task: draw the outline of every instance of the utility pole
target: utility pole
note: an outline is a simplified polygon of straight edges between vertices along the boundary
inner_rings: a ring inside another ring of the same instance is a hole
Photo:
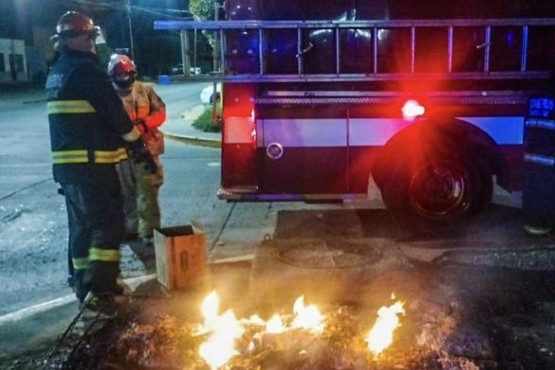
[[[133,38],[132,26],[131,9],[131,0],[125,0],[126,2],[126,10],[128,21],[129,35],[130,49],[131,59],[135,61],[134,52],[134,48],[133,43],[134,45]]]
[[[181,30],[180,33],[181,49],[182,53],[181,58],[182,56],[182,67],[183,65],[182,71],[185,76],[189,76],[191,74],[190,69],[190,49],[189,45],[188,36],[185,30]]]
[[[215,80],[213,83],[213,102],[212,120],[215,125],[221,120],[218,114],[218,105],[219,99],[217,99],[218,95],[217,86],[218,84]],[[219,42],[222,42],[224,40],[219,40],[219,30],[216,30],[214,36],[215,40],[214,44],[213,57],[213,69],[214,73],[218,73],[218,58]],[[218,16],[220,6],[217,0],[214,0],[214,20],[218,21],[219,17]]]
[[[219,39],[219,31],[217,28],[214,34],[214,40],[213,61],[213,71],[216,72],[218,71],[218,61]],[[219,17],[219,4],[217,0],[215,0],[214,3],[214,21],[218,21]]]
[[[194,32],[194,54],[193,65],[195,73],[196,75],[197,67],[197,30],[195,27]]]

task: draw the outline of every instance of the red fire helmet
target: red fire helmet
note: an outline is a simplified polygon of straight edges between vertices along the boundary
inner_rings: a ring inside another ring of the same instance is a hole
[[[123,54],[112,54],[109,61],[108,65],[107,70],[110,75],[114,75],[120,73],[137,73],[137,71],[134,62],[127,56]]]
[[[56,27],[56,35],[62,37],[74,37],[86,34],[89,34],[97,36],[99,33],[99,28],[95,26],[91,18],[81,13],[74,11],[68,11],[61,16],[58,21]]]

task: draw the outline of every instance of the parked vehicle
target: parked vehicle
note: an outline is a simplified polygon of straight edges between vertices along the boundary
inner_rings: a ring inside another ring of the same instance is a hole
[[[220,198],[232,201],[336,201],[366,197],[370,181],[374,181],[379,188],[385,205],[399,223],[419,233],[439,233],[459,226],[491,202],[494,183],[510,191],[519,190],[523,152],[523,128],[528,98],[546,88],[551,69],[555,67],[555,3],[538,0],[493,1],[455,0],[448,3],[437,0],[427,0],[416,7],[407,0],[395,0],[374,2],[355,0],[313,2],[306,0],[284,1],[226,0],[226,21],[154,22],[157,29],[200,29],[216,31],[216,37],[222,37],[221,73],[210,78],[223,81],[222,166]]]
[[[179,64],[174,66],[171,68],[171,74],[175,75],[178,74],[182,74],[184,73],[183,64]],[[191,67],[189,68],[191,76],[192,75],[197,75],[201,74],[201,69],[200,67],[196,67],[196,68]]]
[[[221,95],[221,91],[222,87],[221,83],[217,83],[216,85],[216,89],[214,89],[214,84],[213,84],[202,89],[200,95],[200,100],[202,104],[213,104],[216,99],[216,103],[220,99]]]

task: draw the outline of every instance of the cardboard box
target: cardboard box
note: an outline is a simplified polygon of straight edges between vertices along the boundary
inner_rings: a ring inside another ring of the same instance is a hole
[[[206,267],[206,258],[205,235],[202,225],[192,222],[192,224],[158,229],[154,231],[154,239],[156,259],[157,279],[163,286],[170,290],[177,290],[191,288],[201,283],[205,273]]]

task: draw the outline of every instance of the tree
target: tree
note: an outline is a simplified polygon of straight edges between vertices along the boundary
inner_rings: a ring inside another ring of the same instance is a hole
[[[197,19],[202,20],[213,20],[214,16],[214,6],[215,0],[189,0],[189,10]]]
[[[189,0],[189,10],[194,16],[196,18],[200,20],[214,20],[214,10],[216,6],[218,10],[218,19],[222,19],[222,15],[220,14],[223,10],[223,8],[218,0]],[[212,49],[213,67],[215,71],[217,68],[217,64],[219,48],[219,42],[217,37],[216,32],[208,32],[205,30],[202,32]]]

